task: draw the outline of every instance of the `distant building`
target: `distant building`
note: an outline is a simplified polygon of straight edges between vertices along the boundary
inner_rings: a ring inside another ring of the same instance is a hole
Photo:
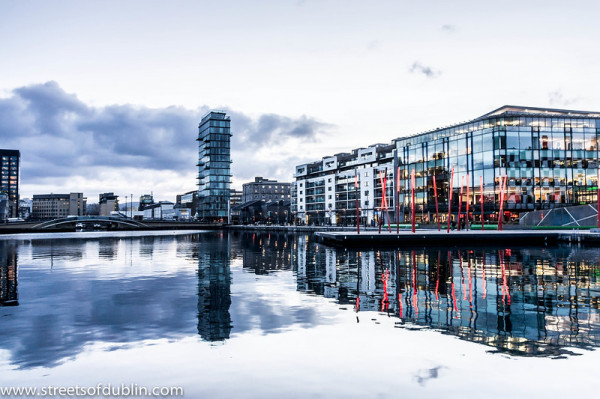
[[[71,215],[80,216],[85,215],[86,203],[86,199],[83,195],[83,193],[71,193],[69,194],[34,194],[32,202],[32,211],[31,218],[38,220],[53,219],[66,217]]]
[[[107,193],[99,194],[99,216],[110,216],[112,211],[118,211],[118,196],[112,192]]]
[[[243,203],[242,198],[243,194],[241,190],[231,189],[231,191],[230,206],[233,207],[239,205]]]
[[[139,202],[138,211],[142,211],[144,210],[146,206],[154,204],[153,194],[146,194],[141,196],[140,197]]]
[[[290,201],[290,191],[291,183],[281,182],[277,182],[277,180],[271,180],[260,177],[255,177],[255,181],[243,184],[242,197],[242,203],[244,203],[255,200],[276,201],[281,200]]]
[[[198,180],[198,213],[197,218],[202,221],[210,221],[215,222],[227,220],[231,192],[230,191],[231,178],[230,167],[231,162],[230,151],[230,118],[223,112],[211,112],[203,117],[199,125],[199,133],[197,141],[199,142],[199,159],[197,165],[199,169]]]
[[[242,203],[242,191],[233,189],[231,190],[230,207],[230,214],[229,223],[234,224],[240,224],[240,207],[239,207]]]
[[[0,193],[4,193],[8,196],[7,200],[13,203],[8,205],[11,213],[7,217],[16,217],[19,200],[19,174],[20,154],[19,150],[0,149]]]
[[[149,205],[143,210],[143,220],[173,220],[175,215],[174,208],[174,203],[167,201],[161,201],[155,204]]]
[[[32,211],[32,200],[28,198],[24,199],[20,199],[19,202],[18,213],[18,217],[23,218],[21,219],[27,220],[31,217]]]
[[[270,201],[268,202],[259,199],[246,202],[232,208],[232,218],[236,218],[231,222],[233,223],[250,224],[259,223],[284,225],[282,224],[292,223],[292,218],[290,204],[289,200]]]
[[[12,211],[11,202],[8,198],[8,195],[4,193],[0,193],[0,222],[4,222],[10,217],[12,217]]]
[[[176,203],[174,207],[175,211],[175,215],[176,219],[181,220],[189,220],[195,217],[197,211],[198,203],[198,191],[191,191],[176,196]]]

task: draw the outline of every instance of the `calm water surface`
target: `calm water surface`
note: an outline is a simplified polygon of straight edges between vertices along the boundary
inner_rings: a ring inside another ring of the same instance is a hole
[[[100,384],[151,386],[183,386],[186,397],[424,397],[476,395],[480,397],[555,397],[575,393],[595,396],[600,386],[596,371],[600,360],[600,250],[574,247],[544,248],[420,248],[396,250],[347,250],[322,246],[306,235],[198,232],[143,235],[95,233],[10,236],[0,240],[0,386],[94,386]]]

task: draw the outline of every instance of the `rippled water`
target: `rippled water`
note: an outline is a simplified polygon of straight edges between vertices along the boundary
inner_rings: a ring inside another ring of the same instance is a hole
[[[162,232],[148,235],[93,233],[14,236],[0,238],[0,385],[10,386],[125,384],[183,386],[187,397],[381,397],[411,396],[552,397],[573,392],[572,381],[577,381],[577,392],[593,394],[599,386],[595,375],[600,341],[600,250],[574,247],[544,248],[426,248],[358,251],[327,247],[304,235],[200,232]]]

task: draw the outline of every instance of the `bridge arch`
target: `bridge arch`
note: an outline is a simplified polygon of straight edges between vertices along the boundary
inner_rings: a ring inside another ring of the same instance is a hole
[[[34,229],[42,230],[65,225],[81,223],[95,223],[97,222],[108,223],[137,228],[147,228],[149,226],[136,220],[122,217],[100,216],[70,216],[72,217],[60,218],[48,221],[38,224],[32,227]]]

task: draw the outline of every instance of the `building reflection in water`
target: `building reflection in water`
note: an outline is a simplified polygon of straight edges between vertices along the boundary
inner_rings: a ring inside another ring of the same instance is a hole
[[[375,251],[356,251],[326,247],[299,236],[295,254],[298,290],[335,299],[341,304],[353,305],[356,311],[378,311],[399,318],[398,326],[428,326],[473,342],[477,342],[519,355],[552,356],[569,352],[566,347],[593,348],[600,346],[600,251],[576,248],[534,249],[488,249],[466,250],[462,249]]]
[[[18,306],[17,281],[17,256],[16,245],[14,242],[0,241],[0,306]]]
[[[243,260],[243,267],[248,270],[252,270],[256,275],[265,275],[272,271],[290,270],[292,265],[291,256],[291,248],[294,244],[295,235],[281,232],[276,232],[264,234],[250,233],[244,232],[238,235],[241,237],[235,241],[240,243]]]
[[[222,233],[216,238],[199,235],[198,256],[198,332],[205,341],[222,341],[229,338],[232,327],[230,311],[231,301],[231,288],[230,253],[231,245],[229,235]]]

